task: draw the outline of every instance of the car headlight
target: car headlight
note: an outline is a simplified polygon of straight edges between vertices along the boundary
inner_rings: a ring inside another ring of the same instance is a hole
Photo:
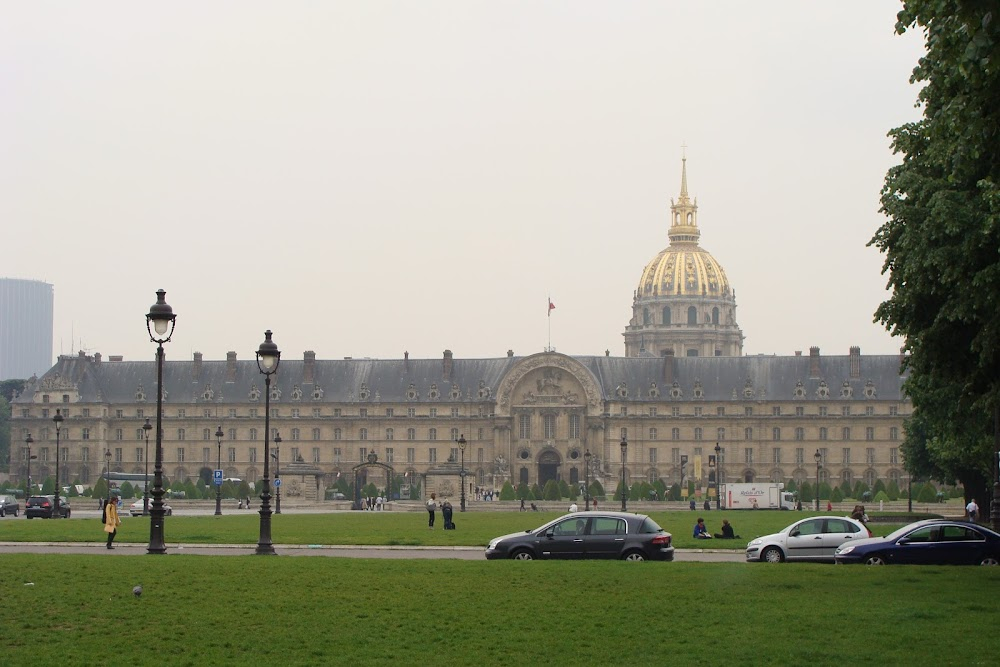
[[[751,540],[748,544],[748,546],[752,546],[759,545],[762,543],[762,539],[759,538]]]
[[[499,541],[491,541],[488,546],[488,550],[495,550],[497,546],[499,543]]]
[[[854,550],[855,547],[852,544],[851,546],[847,546],[840,548],[836,551],[836,554],[845,554],[849,553]]]

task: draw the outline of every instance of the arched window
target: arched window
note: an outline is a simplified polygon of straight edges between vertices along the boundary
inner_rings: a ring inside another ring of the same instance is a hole
[[[671,325],[671,309],[668,307],[664,307],[662,313],[662,323],[665,325]]]
[[[692,224],[693,222],[693,213],[689,212],[688,214],[687,212],[687,222],[688,224]]]
[[[697,325],[697,309],[693,306],[689,306],[687,313],[687,324],[692,325]]]
[[[645,325],[649,325],[650,323],[650,312],[648,308],[644,308],[643,311],[643,324]]]
[[[714,307],[712,311],[712,316],[711,321],[713,325],[719,325],[719,311],[718,307]]]
[[[578,484],[579,480],[579,472],[577,468],[574,467],[570,469],[570,484],[573,485]]]

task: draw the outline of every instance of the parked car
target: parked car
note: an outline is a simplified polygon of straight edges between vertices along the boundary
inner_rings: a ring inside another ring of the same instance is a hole
[[[0,498],[0,517],[4,517],[8,514],[11,514],[15,517],[19,516],[20,508],[19,502],[13,496],[7,495],[2,495]]]
[[[129,512],[132,517],[141,516],[143,513],[143,499],[141,498],[130,505]],[[165,515],[169,516],[172,515],[172,507],[164,502]],[[148,503],[149,512],[152,510],[153,500],[151,497]]]
[[[872,565],[901,564],[958,565],[1000,565],[1000,534],[976,523],[958,520],[930,519],[916,522],[903,527],[886,536],[860,540],[844,545],[836,551],[836,562],[840,564],[861,563]]]
[[[485,553],[487,559],[592,559],[655,560],[672,561],[674,556],[673,537],[647,515],[616,512],[577,512],[565,515],[538,528],[495,538],[490,541]]]
[[[750,541],[746,548],[746,560],[777,563],[787,561],[826,561],[833,562],[835,552],[844,542],[871,537],[871,531],[860,521],[846,517],[830,516],[818,516],[797,521],[777,533],[756,538]]]
[[[55,500],[54,496],[32,496],[27,499],[25,507],[25,512],[28,519],[37,518],[52,518],[54,509],[54,504]],[[70,518],[71,514],[71,509],[68,502],[65,498],[60,496],[60,502],[59,513],[64,518]]]

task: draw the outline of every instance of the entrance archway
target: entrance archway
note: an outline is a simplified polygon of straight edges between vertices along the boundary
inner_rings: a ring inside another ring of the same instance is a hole
[[[352,504],[352,510],[360,510],[364,508],[361,493],[362,486],[367,484],[368,468],[383,469],[386,477],[385,489],[386,487],[386,498],[392,495],[392,484],[394,477],[394,469],[390,466],[384,463],[378,462],[378,455],[374,452],[370,452],[367,457],[367,461],[359,464],[352,468],[354,475],[354,500]],[[366,480],[362,483],[362,479]]]
[[[558,481],[558,473],[561,460],[557,452],[550,450],[542,453],[538,459],[538,484],[540,488],[544,488],[545,484],[550,480]]]

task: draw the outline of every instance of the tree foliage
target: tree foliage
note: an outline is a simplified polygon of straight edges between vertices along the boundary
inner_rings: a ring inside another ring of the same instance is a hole
[[[881,196],[882,211],[888,218],[870,242],[881,250],[892,296],[876,310],[876,319],[905,340],[907,377],[904,387],[915,408],[903,449],[909,473],[963,481],[971,494],[984,486],[989,475],[993,412],[1000,404],[1000,320],[997,316],[1000,281],[1000,88],[1000,24],[991,9],[996,3],[955,0],[904,0],[895,31],[921,30],[925,36],[927,53],[915,66],[910,82],[923,85],[918,95],[923,118],[890,131],[894,151],[902,156],[902,163],[888,170]]]

